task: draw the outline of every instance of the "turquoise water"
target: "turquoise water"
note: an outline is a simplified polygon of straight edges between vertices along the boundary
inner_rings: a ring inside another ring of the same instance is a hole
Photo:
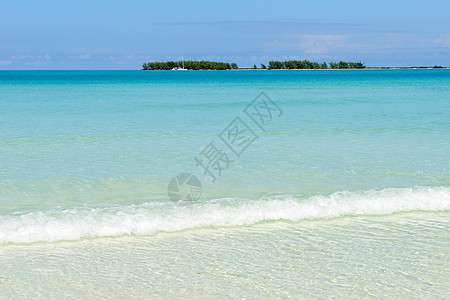
[[[332,70],[262,71],[0,71],[0,267],[0,291],[29,297],[49,293],[55,297],[90,295],[176,297],[226,296],[225,290],[233,297],[289,296],[318,297],[378,297],[392,291],[399,297],[443,297],[449,292],[448,277],[450,185],[450,70]],[[184,172],[193,173],[202,183],[202,196],[197,201],[176,203],[169,199],[167,189],[171,177]],[[238,156],[218,137],[236,117],[240,118],[257,138]],[[213,181],[194,160],[211,141],[232,161]],[[260,127],[243,111],[263,91],[279,109]],[[96,285],[114,281],[108,291],[92,295]],[[82,273],[86,281],[74,273],[75,267],[90,264]],[[71,288],[65,295],[61,290],[68,278],[72,278]],[[120,284],[113,276],[132,280],[133,285]],[[199,281],[191,280],[196,267]],[[263,245],[259,252],[252,253],[256,245]],[[149,280],[160,274],[163,281]]]

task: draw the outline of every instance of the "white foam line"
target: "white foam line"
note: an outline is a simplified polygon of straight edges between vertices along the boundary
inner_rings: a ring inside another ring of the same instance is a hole
[[[84,207],[63,210],[57,209],[29,213],[22,215],[0,216],[0,244],[7,243],[27,243],[44,241],[48,242],[86,238],[127,235],[150,235],[160,231],[169,232],[188,229],[215,226],[227,226],[248,225],[267,220],[285,220],[298,221],[304,219],[327,219],[349,215],[381,215],[418,210],[425,211],[439,211],[450,210],[450,187],[415,187],[413,188],[389,188],[381,190],[372,190],[352,192],[345,191],[337,192],[327,196],[314,196],[308,199],[299,200],[292,196],[280,196],[255,200],[229,199],[218,199],[204,203],[200,203],[189,206],[177,206],[170,202],[165,204],[147,203],[139,205],[128,205],[105,208],[90,208]]]

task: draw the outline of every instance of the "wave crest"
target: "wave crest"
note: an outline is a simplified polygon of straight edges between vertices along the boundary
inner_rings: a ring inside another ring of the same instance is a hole
[[[230,199],[217,199],[188,206],[177,206],[170,202],[146,203],[138,205],[130,205],[96,208],[82,207],[70,209],[55,209],[18,215],[0,216],[0,244],[11,243],[49,242],[87,238],[128,235],[150,235],[160,231],[170,232],[201,227],[249,225],[264,221],[281,220],[297,221],[305,219],[327,219],[345,216],[372,215],[385,215],[398,212],[417,211],[441,211],[450,210],[450,187],[415,187],[411,188],[389,188],[381,190],[370,190],[351,192],[347,191],[337,192],[327,196],[314,196],[304,200],[294,196],[283,196],[265,197],[258,200]]]

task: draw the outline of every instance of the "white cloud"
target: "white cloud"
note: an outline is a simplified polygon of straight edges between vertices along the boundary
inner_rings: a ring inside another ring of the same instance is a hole
[[[39,60],[35,60],[37,61],[27,62],[23,64],[26,66],[40,66],[47,65],[48,63],[47,61]]]
[[[298,56],[296,55],[292,55],[290,56],[282,56],[282,58],[280,59],[285,60],[297,60],[302,59]]]
[[[371,44],[379,47],[384,48],[409,48],[407,49],[414,48],[425,48],[430,46],[431,41],[430,37],[415,34],[395,33],[387,33],[387,34],[378,38],[371,40]]]
[[[264,42],[263,45],[269,50],[289,50],[289,48],[292,48],[292,43],[285,41],[287,42],[282,42],[278,40],[273,40],[275,41],[268,42]]]
[[[134,65],[138,66],[142,63],[149,61],[153,59],[153,56],[149,55],[145,55],[139,54],[141,55],[133,54],[129,54],[127,55],[118,55],[105,57],[104,60],[111,61],[117,65]]]
[[[12,63],[12,61],[10,60],[0,60],[0,65],[8,65]]]
[[[294,38],[296,37],[300,40],[296,44],[296,48],[299,50],[303,50],[305,54],[321,54],[329,52],[330,49],[334,49],[338,47],[340,48],[348,46],[350,35],[318,35],[304,34],[299,36],[293,36]]]
[[[10,58],[16,60],[31,59],[34,57],[28,54],[24,54],[26,55],[14,55],[10,56]]]
[[[358,56],[367,56],[365,57],[380,55],[407,53],[413,54],[419,51],[436,51],[440,48],[446,48],[450,47],[450,34],[433,35],[389,32],[391,33],[378,33],[373,35],[363,34],[300,34],[286,35],[283,39],[279,39],[263,43],[267,51],[275,52],[289,52],[293,53],[297,52],[301,55],[311,58],[329,58],[347,56],[351,57]]]
[[[301,34],[297,35],[287,35],[285,41],[276,40],[269,42],[264,43],[264,46],[270,50],[276,50],[281,51],[292,50],[296,51],[299,50],[306,54],[322,54],[327,53],[338,48],[346,48],[351,46],[349,40],[353,36],[349,35],[339,35],[325,34],[321,35],[317,34]]]
[[[10,60],[4,61],[3,60],[4,63],[2,64],[0,61],[0,65],[4,65],[7,63],[4,62],[9,62],[6,64],[17,63],[18,63],[22,64],[26,66],[31,66],[35,65],[36,66],[47,65],[49,62],[51,58],[50,54],[41,55],[35,56],[33,56],[29,54],[24,54],[20,55],[12,55],[10,56]]]

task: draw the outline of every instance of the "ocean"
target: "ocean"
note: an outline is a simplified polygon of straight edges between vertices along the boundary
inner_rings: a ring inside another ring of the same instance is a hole
[[[450,293],[450,70],[367,70],[130,71],[0,71],[0,298],[224,298],[260,299],[265,298],[390,298],[445,299]]]

